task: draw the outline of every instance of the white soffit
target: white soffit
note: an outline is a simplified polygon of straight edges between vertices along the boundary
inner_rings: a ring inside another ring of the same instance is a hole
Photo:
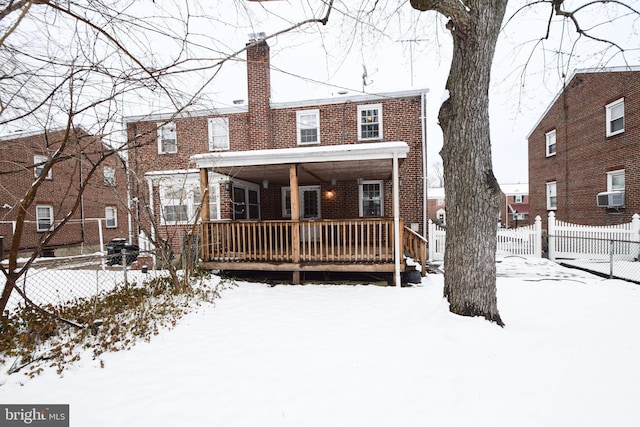
[[[392,159],[395,155],[399,158],[406,158],[409,148],[408,143],[401,141],[369,143],[324,146],[302,147],[279,149],[215,152],[193,155],[190,160],[195,163],[196,168],[231,167],[264,165],[287,164],[295,164],[342,161],[382,159]]]

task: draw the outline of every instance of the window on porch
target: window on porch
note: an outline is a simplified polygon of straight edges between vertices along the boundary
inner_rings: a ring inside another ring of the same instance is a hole
[[[197,176],[174,176],[176,177],[163,179],[159,186],[161,221],[162,224],[185,224],[194,221],[200,205],[202,201],[202,197]],[[210,181],[209,192],[210,219],[217,219],[220,217],[219,208],[219,183]]]
[[[365,181],[359,186],[360,212],[360,217],[378,217],[384,215],[383,208],[383,181],[372,180],[370,181]]]

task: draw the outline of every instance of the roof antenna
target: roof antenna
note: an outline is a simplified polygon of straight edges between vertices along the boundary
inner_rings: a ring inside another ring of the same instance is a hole
[[[362,86],[363,84],[362,92],[365,92],[365,87],[373,83],[373,80],[371,80],[367,81],[368,75],[367,69],[364,63],[362,65],[363,69],[362,80]]]

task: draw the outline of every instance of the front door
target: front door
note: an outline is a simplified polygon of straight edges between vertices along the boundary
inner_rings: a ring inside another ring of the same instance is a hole
[[[319,186],[305,186],[299,188],[300,212],[300,219],[318,219],[321,217],[320,212],[320,196],[321,194]]]
[[[321,191],[320,186],[305,186],[299,188],[300,212],[300,220],[312,220],[321,218],[320,201]],[[319,226],[312,226],[312,224],[303,222],[301,230],[301,242],[313,242],[319,240],[321,230]]]

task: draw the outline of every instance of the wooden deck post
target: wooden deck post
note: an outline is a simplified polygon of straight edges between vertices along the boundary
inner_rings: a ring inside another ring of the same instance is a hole
[[[399,207],[399,165],[397,153],[393,152],[393,207],[394,229],[394,283],[397,287],[401,287],[401,277],[400,273],[401,269],[401,259],[403,256],[401,245],[401,234]]]
[[[290,175],[291,207],[292,233],[292,260],[294,264],[299,264],[300,260],[300,225],[299,221],[300,217],[299,202],[299,195],[297,171],[297,165],[293,164],[289,167]],[[300,270],[294,270],[292,280],[295,285],[300,283]]]
[[[201,202],[200,215],[203,223],[204,222],[210,221],[210,213],[209,192],[209,188],[208,169],[204,168],[200,170],[200,180]]]

